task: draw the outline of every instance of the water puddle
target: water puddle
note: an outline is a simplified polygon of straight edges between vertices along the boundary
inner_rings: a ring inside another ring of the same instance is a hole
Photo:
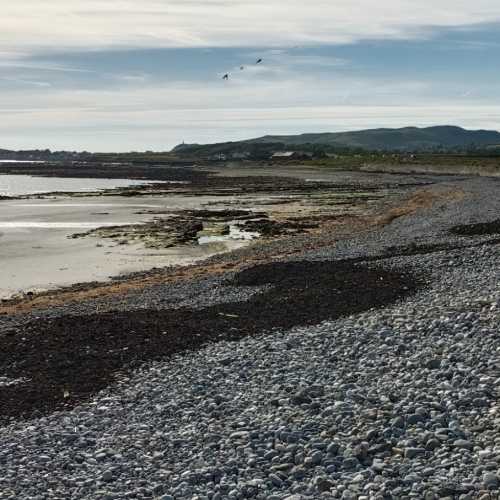
[[[0,229],[95,229],[99,227],[103,227],[126,226],[132,224],[129,222],[112,222],[108,223],[104,222],[31,222],[0,222]]]
[[[237,225],[231,224],[229,227],[229,233],[227,234],[203,235],[198,238],[198,244],[203,245],[211,244],[219,242],[228,242],[233,240],[240,241],[250,241],[258,238],[262,235],[256,232],[249,232],[241,230]]]
[[[53,209],[62,208],[117,208],[117,203],[49,203],[40,203],[36,204],[32,203],[27,204],[19,203],[14,206],[28,208],[32,207],[39,208],[55,208]],[[163,205],[145,204],[120,204],[118,208],[163,208]]]
[[[26,175],[12,175],[0,173],[0,196],[14,196],[41,195],[45,193],[54,193],[58,192],[65,193],[83,193],[101,191],[112,189],[134,187],[164,183],[161,181],[137,180],[125,179],[107,179],[73,178],[37,177]]]

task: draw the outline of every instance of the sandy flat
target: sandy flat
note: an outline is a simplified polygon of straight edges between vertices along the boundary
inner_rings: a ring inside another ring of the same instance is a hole
[[[152,221],[153,214],[144,215],[144,211],[200,207],[202,203],[216,199],[175,196],[167,198],[147,197],[137,198],[107,197],[104,203],[92,198],[79,198],[77,203],[68,198],[59,198],[44,200],[0,201],[0,298],[5,298],[18,293],[55,288],[81,282],[103,281],[122,274],[148,270],[152,268],[178,264],[188,264],[217,253],[249,244],[244,241],[213,242],[203,245],[157,250],[146,249],[141,245],[118,245],[112,240],[93,237],[75,239],[67,238],[75,233],[99,227]]]

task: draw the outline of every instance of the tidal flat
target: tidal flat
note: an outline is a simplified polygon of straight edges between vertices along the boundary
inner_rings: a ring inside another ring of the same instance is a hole
[[[417,186],[431,185],[435,180],[428,176],[404,177],[391,175],[348,172],[326,172],[311,168],[218,168],[214,169],[134,166],[96,167],[85,169],[92,178],[82,178],[83,172],[57,165],[18,165],[3,167],[12,186],[17,179],[17,199],[0,200],[0,261],[4,270],[0,284],[0,299],[4,299],[80,284],[121,279],[130,274],[179,265],[190,265],[215,255],[251,245],[257,241],[312,232],[350,217],[357,218],[367,216],[382,203],[388,203]],[[29,180],[24,194],[21,189],[24,179]],[[70,186],[76,191],[63,191]]]
[[[246,240],[232,240],[213,242],[201,245],[167,246],[147,247],[139,241],[128,240],[126,245],[122,241],[103,237],[73,238],[73,235],[86,231],[105,231],[112,228],[111,234],[121,227],[126,232],[132,227],[147,227],[154,218],[155,211],[177,210],[181,207],[196,206],[195,198],[172,197],[167,201],[158,198],[108,197],[102,202],[96,202],[95,197],[78,197],[77,202],[69,196],[56,196],[43,200],[31,200],[0,201],[0,260],[2,271],[0,286],[0,298],[62,287],[84,282],[105,281],[120,275],[172,265],[190,264],[214,254],[240,247]]]

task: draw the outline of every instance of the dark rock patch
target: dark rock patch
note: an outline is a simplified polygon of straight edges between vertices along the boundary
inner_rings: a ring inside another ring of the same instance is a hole
[[[257,217],[262,218],[267,218],[267,214],[263,212],[253,212],[248,210],[226,209],[211,210],[203,209],[198,210],[186,210],[177,212],[181,215],[205,220],[205,219],[218,221],[243,220],[252,219]]]
[[[151,222],[143,224],[134,224],[126,226],[109,226],[90,230],[83,233],[77,233],[70,236],[71,239],[83,238],[89,236],[96,236],[101,238],[114,240],[117,244],[143,243],[146,248],[152,248],[156,249],[173,247],[179,245],[196,243],[198,239],[198,233],[204,229],[203,223],[195,219],[179,218],[174,218],[156,219]]]
[[[20,330],[6,331],[0,337],[0,377],[25,380],[21,384],[0,386],[0,422],[13,418],[28,418],[49,413],[56,409],[70,408],[85,400],[111,383],[117,375],[150,360],[163,359],[175,353],[196,349],[208,343],[223,340],[235,341],[247,336],[269,333],[276,329],[287,329],[297,326],[305,326],[383,306],[411,294],[421,286],[419,280],[411,275],[383,269],[336,262],[302,262],[272,263],[247,269],[236,275],[228,284],[242,287],[268,285],[265,292],[255,295],[248,301],[217,305],[200,310],[193,309],[122,311],[108,312],[86,316],[65,316],[52,319],[33,320]]]
[[[458,225],[451,228],[451,233],[462,236],[470,236],[489,235],[493,235],[500,234],[500,219],[489,222],[465,225]]]
[[[237,225],[244,231],[249,232],[256,232],[265,237],[274,237],[284,235],[290,235],[303,233],[311,229],[318,228],[319,223],[310,222],[306,220],[290,220],[280,221],[261,218],[257,220],[250,220]]]

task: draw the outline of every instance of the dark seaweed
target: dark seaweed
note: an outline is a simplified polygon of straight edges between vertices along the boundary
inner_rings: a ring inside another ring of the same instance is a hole
[[[412,275],[381,268],[371,268],[344,262],[301,262],[273,263],[245,269],[227,283],[241,287],[261,285],[269,285],[265,290],[248,301],[216,305],[201,310],[191,309],[122,311],[108,312],[86,316],[65,316],[52,319],[33,320],[20,330],[6,331],[0,337],[0,377],[25,378],[26,382],[11,386],[0,386],[0,422],[13,418],[29,418],[76,405],[112,383],[118,374],[151,360],[165,359],[172,354],[199,348],[208,343],[223,340],[235,341],[242,338],[294,327],[311,325],[386,305],[412,293],[420,287],[420,281]]]

